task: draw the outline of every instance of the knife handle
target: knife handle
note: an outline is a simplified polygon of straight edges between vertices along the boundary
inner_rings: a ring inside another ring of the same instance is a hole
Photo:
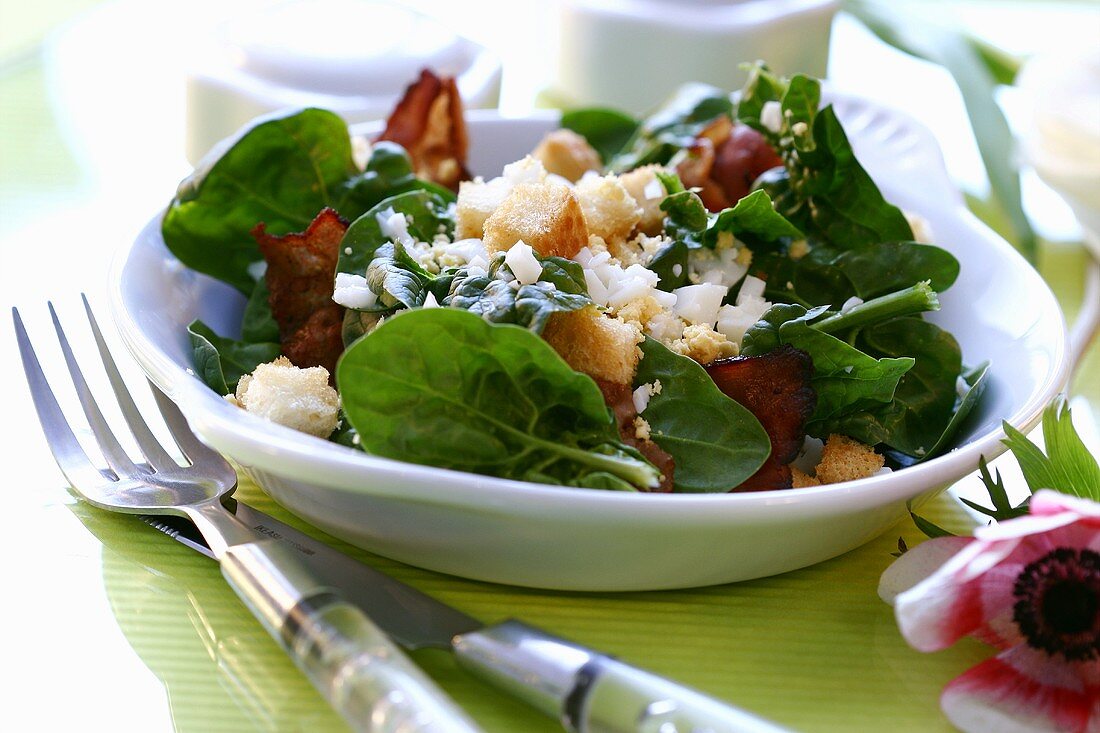
[[[466,668],[493,684],[561,721],[566,729],[578,733],[782,733],[786,729],[677,683],[558,638],[518,621],[512,620],[457,637],[454,646],[457,657]]]
[[[368,733],[482,733],[481,729],[357,607],[344,600],[331,588],[320,585],[305,569],[288,548],[273,539],[229,546],[220,559],[223,575],[245,603],[340,715],[357,731]]]

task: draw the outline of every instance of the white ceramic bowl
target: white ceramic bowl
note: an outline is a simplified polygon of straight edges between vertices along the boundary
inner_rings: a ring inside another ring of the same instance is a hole
[[[917,504],[974,470],[982,453],[990,458],[1002,452],[1000,419],[1026,430],[1036,423],[1045,404],[1061,390],[1068,376],[1064,319],[1049,288],[1013,249],[971,215],[945,173],[938,149],[927,131],[905,116],[863,100],[834,95],[834,102],[862,161],[892,201],[929,219],[937,241],[961,259],[962,274],[931,319],[949,328],[961,342],[967,363],[992,360],[992,383],[953,452],[910,469],[858,481],[815,488],[743,494],[703,495],[630,494],[530,484],[381,459],[274,425],[231,406],[186,371],[191,361],[185,325],[199,317],[221,333],[236,333],[245,300],[229,287],[183,267],[163,246],[157,215],[115,264],[111,282],[112,310],[125,343],[151,379],[177,401],[199,436],[235,461],[281,504],[319,527],[358,546],[412,564],[460,576],[519,585],[572,590],[635,590],[702,586],[777,574],[832,558],[876,537],[905,515],[907,502]],[[469,114],[473,171],[491,175],[527,152],[557,121],[553,113],[512,120],[475,110]]]

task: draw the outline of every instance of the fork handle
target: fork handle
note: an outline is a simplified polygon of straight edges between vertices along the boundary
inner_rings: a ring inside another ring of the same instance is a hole
[[[481,733],[481,729],[400,650],[359,608],[342,599],[334,589],[318,584],[284,545],[272,539],[229,546],[220,559],[222,571],[228,582],[319,691],[355,730],[370,733]]]

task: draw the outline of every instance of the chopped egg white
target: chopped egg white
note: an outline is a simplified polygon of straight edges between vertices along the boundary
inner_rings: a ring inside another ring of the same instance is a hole
[[[760,123],[772,133],[779,133],[782,126],[783,118],[782,108],[779,102],[775,101],[769,101],[764,104],[761,110],[760,117]]]
[[[672,291],[676,298],[676,302],[673,308],[676,315],[693,324],[705,324],[712,325],[718,320],[720,307],[728,291],[726,287],[711,283],[701,283],[694,285],[685,286]]]
[[[854,308],[864,303],[864,300],[858,297],[854,296],[845,301],[841,307],[840,312],[843,313],[847,313]]]
[[[750,276],[746,276],[734,305],[724,305],[719,311],[716,330],[736,345],[740,345],[746,332],[759,320],[772,304],[763,297],[766,284],[761,279]]]
[[[336,273],[333,300],[344,307],[360,310],[369,309],[375,306],[377,302],[377,295],[369,287],[365,277],[347,273]]]
[[[531,284],[537,281],[542,273],[542,266],[536,258],[531,247],[520,240],[510,248],[505,255],[505,262],[519,283],[523,285]]]

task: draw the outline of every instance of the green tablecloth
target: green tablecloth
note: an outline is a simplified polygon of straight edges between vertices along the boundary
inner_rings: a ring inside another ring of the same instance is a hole
[[[11,326],[0,322],[0,377],[5,383],[6,530],[0,534],[0,582],[8,593],[1,619],[8,632],[4,666],[22,677],[0,712],[0,726],[48,730],[84,728],[120,731],[337,731],[345,728],[226,587],[215,564],[132,519],[93,511],[69,498],[38,432],[11,347]],[[477,617],[493,622],[512,615],[720,697],[801,731],[934,731],[951,729],[938,708],[938,692],[948,681],[991,653],[973,640],[934,655],[909,649],[897,633],[891,610],[876,597],[877,579],[891,561],[900,535],[911,545],[922,538],[907,521],[865,546],[829,562],[782,576],[710,589],[655,593],[577,594],[516,589],[447,577],[365,554],[332,539],[335,545]],[[171,168],[112,178],[115,167],[94,152],[98,140],[80,136],[74,119],[102,118],[120,127],[128,115],[150,115],[141,88],[109,85],[111,104],[81,98],[79,105],[58,92],[58,66],[44,67],[41,56],[9,34],[0,38],[0,293],[30,314],[39,312],[45,297],[71,298],[78,289],[101,290],[107,254],[140,226],[133,212],[152,211],[182,172]],[[560,727],[466,675],[442,652],[422,652],[414,656],[491,733],[554,731]],[[1073,244],[1046,244],[1040,267],[1072,318],[1081,299],[1085,252]],[[1070,391],[1100,411],[1100,347],[1091,347]],[[921,511],[938,524],[964,530],[973,521],[948,494]],[[291,523],[302,525],[253,486],[243,485],[239,496]],[[90,3],[38,2],[26,12],[35,23],[64,15],[60,10]],[[114,140],[128,165],[151,153]]]

